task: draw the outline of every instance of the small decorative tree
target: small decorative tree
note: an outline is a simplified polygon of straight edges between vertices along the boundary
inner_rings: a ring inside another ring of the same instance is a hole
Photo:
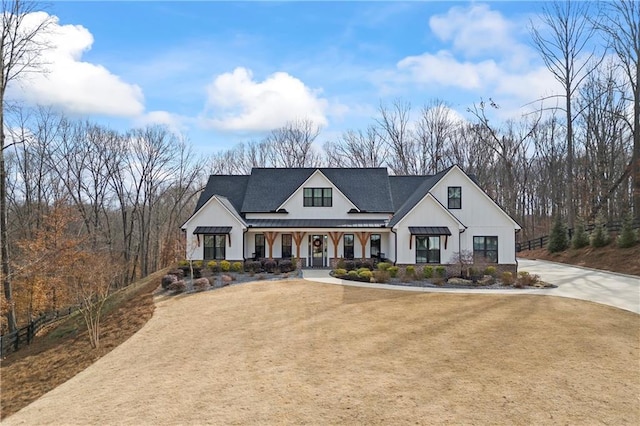
[[[632,226],[632,218],[630,214],[625,217],[621,231],[617,239],[617,243],[620,248],[628,248],[634,246],[638,241],[638,237],[636,232]]]
[[[585,230],[584,225],[582,221],[578,221],[574,230],[573,237],[572,235],[571,245],[573,249],[579,249],[585,247],[589,245],[589,237]]]
[[[547,247],[548,253],[554,253],[566,250],[568,248],[567,233],[566,228],[559,215],[554,222],[549,238],[549,242]]]
[[[597,248],[606,246],[609,242],[608,230],[607,232],[606,227],[601,217],[597,221],[596,226],[591,235],[591,243],[592,247]]]
[[[460,266],[460,275],[469,277],[470,273],[470,270],[474,262],[473,252],[466,250],[462,250],[454,253],[451,260],[451,263],[458,263]]]

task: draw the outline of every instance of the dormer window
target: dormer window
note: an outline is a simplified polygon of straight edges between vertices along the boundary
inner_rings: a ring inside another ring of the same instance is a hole
[[[456,186],[454,187],[448,187],[448,209],[461,209],[461,187]]]
[[[303,205],[306,207],[332,207],[332,188],[304,188],[304,196]]]

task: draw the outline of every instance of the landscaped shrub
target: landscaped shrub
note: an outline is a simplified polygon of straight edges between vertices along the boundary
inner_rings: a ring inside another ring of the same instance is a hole
[[[549,238],[549,242],[547,247],[548,253],[554,253],[566,250],[568,248],[567,231],[565,226],[559,215],[554,222]]]
[[[339,278],[344,276],[348,274],[347,273],[346,269],[340,268],[338,268],[333,271],[334,278],[335,277]]]
[[[361,262],[360,268],[365,268],[369,270],[373,270],[374,268],[372,262],[366,260]]]
[[[359,273],[355,270],[351,270],[350,272],[349,270],[347,275],[349,278],[356,279],[359,277],[358,274]]]
[[[437,266],[435,269],[436,276],[440,278],[446,278],[446,267],[442,266]]]
[[[493,266],[487,266],[484,270],[484,274],[487,275],[489,275],[495,278],[497,275],[497,271],[495,267]]]
[[[423,276],[425,279],[429,279],[433,278],[434,274],[434,270],[432,266],[425,266],[423,269]]]
[[[202,276],[202,272],[201,268],[195,267],[195,266],[191,269],[193,269],[193,277],[191,278],[201,278]]]
[[[213,272],[214,273],[220,272],[220,268],[218,264],[215,260],[212,260],[207,263],[207,268]]]
[[[356,270],[362,267],[362,261],[361,259],[358,259],[354,260],[354,269],[356,269]]]
[[[231,270],[234,272],[242,272],[243,268],[243,266],[242,262],[234,262],[231,266]]]
[[[380,283],[385,283],[389,282],[390,278],[390,274],[388,270],[378,270],[373,272],[373,275],[375,282]]]
[[[358,277],[364,280],[370,280],[373,276],[373,272],[370,270],[366,268],[361,268],[360,272],[358,272]]]
[[[346,269],[345,260],[342,258],[340,258],[337,263],[336,266],[336,268],[341,269]]]
[[[294,265],[292,261],[288,259],[283,259],[285,260],[281,260],[279,264],[279,268],[281,272],[286,273],[290,272],[294,270]]]
[[[370,269],[365,267],[360,267],[362,268],[357,269],[358,274],[359,274],[364,271],[370,271]]]
[[[272,259],[269,259],[264,262],[264,268],[265,272],[270,273],[274,273],[277,267],[277,263],[276,261]]]
[[[350,260],[346,260],[344,263],[344,269],[347,269],[345,270],[350,271],[356,269],[355,262],[356,261]]]
[[[403,279],[408,281],[412,281],[416,279],[416,276],[415,267],[411,265],[410,265],[405,268],[404,276],[403,274]]]
[[[176,276],[177,279],[180,280],[184,278],[184,271],[181,269],[173,269],[168,272],[168,274]]]
[[[220,268],[222,272],[229,272],[231,268],[231,263],[225,260],[222,260],[220,263]]]
[[[245,261],[244,268],[246,272],[250,272],[257,273],[262,271],[262,265],[260,261],[256,261],[249,260]]]
[[[638,241],[638,237],[635,231],[632,227],[632,220],[630,215],[625,218],[620,234],[617,239],[617,245],[621,248],[628,248],[634,246]]]
[[[381,271],[386,271],[392,266],[390,263],[386,262],[381,262],[377,264],[377,269]]]
[[[513,285],[514,281],[513,273],[506,271],[502,273],[501,278],[503,285]]]
[[[190,265],[189,261],[187,260],[182,260],[178,262],[178,267],[189,267]]]
[[[591,238],[591,244],[593,248],[598,248],[606,246],[609,242],[609,236],[605,226],[603,222],[599,222],[596,226],[592,233]]]
[[[582,221],[578,221],[574,230],[571,242],[571,247],[574,249],[579,249],[585,247],[589,245],[589,236],[585,230],[584,225]]]
[[[181,293],[185,291],[186,291],[186,283],[182,280],[178,280],[180,281],[175,281],[171,283],[168,287],[168,290],[173,292],[174,294]]]
[[[522,271],[518,273],[518,278],[515,285],[516,287],[521,288],[528,286],[532,286],[536,284],[539,280],[539,276],[534,274],[531,274],[525,271]]]
[[[388,271],[390,275],[391,278],[396,278],[399,270],[400,269],[396,266],[390,266],[388,269]]]
[[[168,289],[169,286],[174,282],[178,281],[178,279],[175,275],[171,274],[167,274],[162,277],[161,281],[161,285],[163,289]]]
[[[209,280],[206,278],[201,278],[194,280],[193,283],[194,290],[198,291],[202,291],[207,289],[210,285]]]

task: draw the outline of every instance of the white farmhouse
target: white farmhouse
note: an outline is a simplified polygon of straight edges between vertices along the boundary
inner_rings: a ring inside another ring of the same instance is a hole
[[[250,175],[211,175],[193,214],[182,227],[186,234],[186,258],[194,260],[208,260],[225,259],[231,261],[267,258],[281,259],[295,257],[301,267],[331,267],[340,259],[385,259],[397,265],[455,265],[460,253],[472,254],[475,259],[515,273],[515,234],[521,227],[483,191],[477,184],[456,165],[436,174],[428,176],[390,176],[385,168],[253,168]]]

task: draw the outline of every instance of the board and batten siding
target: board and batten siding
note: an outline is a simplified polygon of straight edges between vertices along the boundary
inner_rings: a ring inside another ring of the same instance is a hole
[[[194,260],[203,260],[204,252],[203,236],[200,234],[200,242],[198,246],[198,236],[192,233],[199,226],[212,226],[221,227],[228,226],[232,227],[230,233],[231,243],[230,245],[228,236],[226,239],[225,256],[227,260],[243,260],[243,227],[236,217],[228,211],[226,207],[222,205],[217,198],[213,197],[185,224],[186,238],[186,249],[187,259]]]
[[[473,236],[498,236],[498,264],[516,264],[515,251],[515,230],[521,227],[514,221],[495,203],[467,176],[460,169],[453,167],[430,191],[446,208],[448,204],[448,187],[460,186],[462,195],[462,208],[448,210],[455,216],[468,228],[462,235],[460,243],[464,250],[473,251]]]
[[[397,263],[402,264],[414,264],[416,261],[416,245],[415,236],[411,236],[409,229],[410,226],[444,226],[448,227],[452,235],[447,237],[447,247],[445,250],[445,236],[440,236],[441,264],[448,264],[454,254],[459,251],[458,238],[461,226],[459,222],[445,211],[440,204],[427,194],[397,225]],[[411,242],[411,248],[409,248],[411,238],[414,238]]]

